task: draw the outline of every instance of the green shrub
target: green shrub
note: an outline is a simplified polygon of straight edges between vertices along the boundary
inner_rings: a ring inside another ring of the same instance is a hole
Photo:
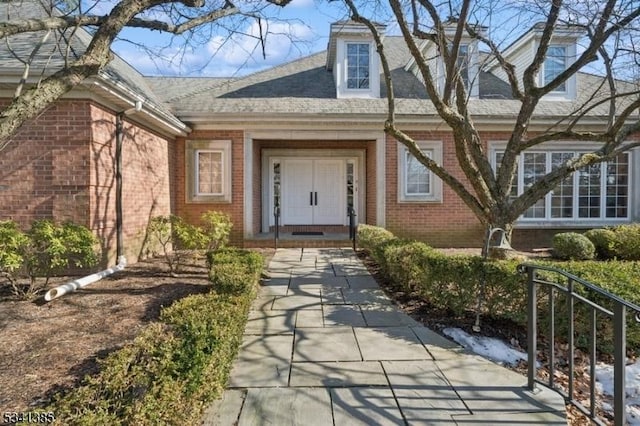
[[[57,395],[50,408],[64,424],[75,425],[107,424],[112,425],[149,424],[169,424],[192,425],[200,424],[203,409],[209,401],[220,397],[226,385],[233,361],[239,348],[251,303],[255,297],[259,273],[252,269],[258,264],[253,253],[237,251],[227,254],[230,264],[241,264],[243,259],[251,259],[245,275],[253,277],[253,281],[244,286],[244,292],[230,293],[218,292],[189,296],[162,310],[159,323],[148,325],[132,343],[111,354],[101,362],[100,372],[95,376],[85,378],[82,384],[64,395]]]
[[[383,255],[385,266],[385,273],[394,283],[399,284],[407,291],[414,291],[422,288],[431,278],[430,276],[431,272],[428,260],[429,256],[433,254],[433,249],[421,242],[402,242],[399,240],[390,240],[395,242],[395,244],[388,243],[384,245],[383,251]]]
[[[61,225],[49,220],[36,220],[26,233],[22,233],[13,221],[0,222],[0,274],[8,279],[16,296],[26,299],[30,299],[47,287],[51,276],[63,272],[71,266],[77,268],[90,267],[97,264],[98,258],[95,251],[97,240],[90,230],[85,227],[68,222]],[[22,286],[19,279],[24,273],[29,279],[28,284]],[[44,277],[44,281],[38,280]]]
[[[627,225],[621,225],[611,228],[615,236],[614,251],[616,256],[621,259],[628,260],[640,260],[640,224],[631,224]]]
[[[0,276],[5,276],[16,290],[17,273],[24,264],[23,248],[28,244],[28,237],[20,231],[16,223],[12,221],[0,221]]]
[[[223,292],[234,293],[233,294],[244,291],[252,283],[258,280],[262,271],[263,265],[263,259],[258,253],[236,249],[225,249],[217,252],[210,252],[207,254],[210,267],[209,277],[216,291]]]
[[[359,224],[357,230],[357,239],[359,247],[371,253],[382,244],[396,238],[391,232],[383,228],[365,224]]]
[[[606,260],[616,257],[615,253],[616,235],[612,230],[604,228],[600,228],[598,229],[591,229],[584,234],[593,244],[595,249],[595,253],[598,258]]]
[[[637,290],[640,273],[640,262],[618,261],[571,261],[560,264],[549,262],[542,262],[542,264],[563,270],[595,285],[625,300],[640,306],[640,295]],[[583,302],[575,301],[574,305],[575,319],[574,323],[577,346],[587,349],[589,331],[589,319],[591,315],[591,308]],[[612,354],[613,348],[613,328],[612,319],[603,315],[599,314],[597,320],[598,350],[602,352]],[[567,298],[556,291],[556,337],[566,338],[568,332]],[[627,322],[627,349],[636,351],[640,349],[640,325],[633,320],[634,313],[629,311]],[[594,302],[611,310],[613,305],[602,295],[579,284],[574,284],[575,291],[582,296]],[[567,285],[567,279],[556,274],[545,272],[540,275],[546,279]],[[548,319],[543,315],[544,327],[548,327]],[[546,311],[546,306],[541,313]]]
[[[225,213],[214,211],[207,211],[200,217],[203,224],[203,231],[207,238],[207,246],[204,248],[209,251],[214,251],[223,248],[228,244],[231,231],[233,225],[230,216]]]
[[[174,215],[152,217],[147,227],[147,232],[150,237],[161,246],[163,255],[171,274],[177,273],[180,268],[189,257],[193,251],[207,250],[211,251],[223,248],[228,242],[232,224],[228,214],[212,211],[207,211],[201,217],[202,227],[187,223],[181,217]]]
[[[566,233],[558,233],[553,238],[553,253],[556,258],[567,260],[586,260],[593,259],[595,252],[594,244],[585,236],[581,234],[570,232]]]

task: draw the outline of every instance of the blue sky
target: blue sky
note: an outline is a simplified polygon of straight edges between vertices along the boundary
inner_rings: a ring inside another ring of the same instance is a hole
[[[214,35],[200,42],[191,44],[186,47],[183,40],[177,39],[169,47],[170,38],[148,30],[128,29],[121,34],[121,39],[115,43],[113,47],[116,53],[145,75],[222,76],[236,76],[251,73],[305,56],[326,49],[331,22],[346,18],[343,6],[338,2],[330,3],[311,0],[295,0],[284,8],[269,6],[264,12],[270,16],[259,25],[256,19],[245,19],[237,28],[240,32],[255,36],[236,35],[230,40],[227,35]],[[156,49],[158,45],[164,47],[160,56],[146,52],[142,45]],[[257,34],[266,33],[265,58]]]

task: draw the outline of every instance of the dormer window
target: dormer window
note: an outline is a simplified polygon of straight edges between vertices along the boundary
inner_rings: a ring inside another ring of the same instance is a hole
[[[331,25],[331,34],[328,47],[326,68],[333,73],[336,89],[336,98],[380,98],[380,60],[374,46],[373,37],[367,26],[351,21],[339,21]],[[384,32],[385,26],[380,24],[376,24],[380,33]]]
[[[546,85],[552,81],[566,69],[567,65],[567,46],[555,45],[550,45],[547,50],[547,56],[544,63],[544,79],[543,84]],[[566,93],[566,82],[563,82],[551,91],[557,93]]]
[[[469,90],[469,52],[468,45],[459,45],[457,60],[457,68],[461,78],[467,91]]]
[[[368,90],[370,87],[370,47],[369,43],[346,43],[347,51],[347,62],[346,66],[347,70],[347,89],[364,89]]]

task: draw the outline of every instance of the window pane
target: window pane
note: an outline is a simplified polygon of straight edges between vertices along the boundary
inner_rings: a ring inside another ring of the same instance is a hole
[[[523,153],[523,179],[524,189],[527,189],[546,174],[546,153]],[[524,217],[529,218],[545,218],[545,199],[543,198],[539,200],[525,212]]]
[[[600,210],[601,182],[601,174],[602,164],[594,164],[578,171],[578,216],[581,218],[599,218],[601,214]]]
[[[606,218],[628,218],[629,171],[628,154],[620,154],[614,161],[609,162],[605,165],[606,175]]]
[[[546,85],[554,79],[565,70],[567,61],[566,56],[566,46],[549,46],[544,65],[544,84]],[[566,91],[566,81],[552,90],[558,92],[562,92]]]
[[[457,61],[457,68],[463,82],[466,90],[468,90],[469,86],[469,68],[468,70],[469,65],[468,46],[466,45],[460,45],[459,47]]]
[[[222,152],[216,151],[198,151],[197,154],[198,174],[197,191],[200,194],[222,194]]]
[[[369,89],[369,43],[347,43],[347,89]]]
[[[564,179],[551,193],[551,218],[573,218],[573,195],[574,193],[573,174]],[[573,153],[564,152],[566,153],[551,153],[551,163],[552,170],[558,168],[573,157]]]
[[[516,169],[513,181],[512,182],[509,194],[510,201],[514,201],[518,196],[518,168],[516,164]],[[496,152],[496,176],[497,174],[497,170],[500,168],[504,153],[500,152]]]
[[[430,178],[430,171],[423,165],[411,154],[407,151],[405,151],[406,170],[405,171],[405,192],[407,196],[426,195],[431,195]],[[423,151],[426,156],[431,157],[431,152]]]

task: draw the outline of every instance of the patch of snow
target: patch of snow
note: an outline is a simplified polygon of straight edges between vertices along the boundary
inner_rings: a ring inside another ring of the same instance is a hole
[[[633,364],[627,365],[625,369],[625,378],[626,410],[628,424],[635,426],[640,426],[640,359]],[[599,363],[596,367],[596,377],[598,388],[606,395],[613,396],[614,391],[613,370],[613,365]],[[613,412],[613,407],[608,404],[603,404],[602,408],[607,411]]]
[[[499,339],[478,335],[470,335],[463,330],[458,328],[444,328],[443,333],[448,336],[461,345],[477,354],[485,357],[497,362],[508,365],[516,365],[521,360],[527,361],[527,354],[521,351],[515,349]]]

